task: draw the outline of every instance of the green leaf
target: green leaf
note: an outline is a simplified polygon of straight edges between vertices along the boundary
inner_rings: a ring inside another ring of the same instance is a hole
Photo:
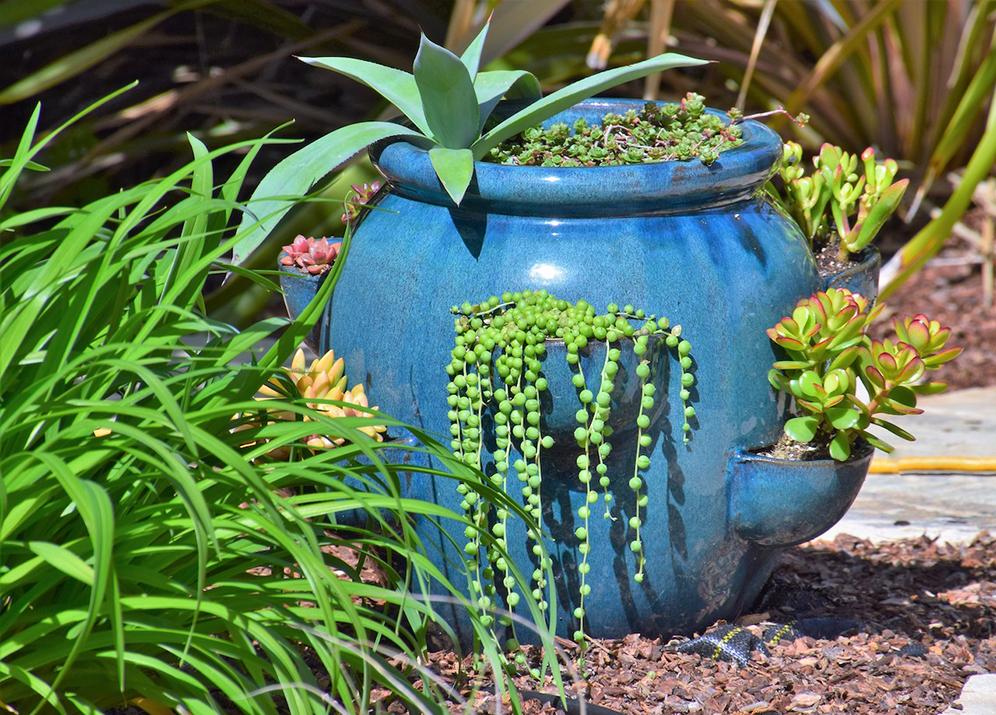
[[[887,430],[893,434],[907,441],[915,441],[915,436],[892,422],[879,418],[875,418],[871,422]]]
[[[474,163],[473,154],[470,149],[452,149],[438,146],[430,149],[429,154],[430,160],[437,175],[447,192],[456,204],[460,204],[472,178],[474,170]]]
[[[824,413],[827,419],[834,428],[838,430],[845,430],[853,428],[858,424],[860,417],[860,413],[849,405],[843,406],[833,407],[826,409]]]
[[[889,397],[909,407],[915,407],[917,403],[916,394],[911,388],[902,385],[892,388]]]
[[[828,371],[839,369],[845,369],[850,367],[859,354],[859,348],[856,346],[852,346],[843,350],[833,358],[828,367]]]
[[[40,114],[41,104],[37,103],[19,142],[9,167],[0,176],[0,209],[4,206],[22,170],[30,163],[33,158],[70,126],[76,123],[102,106],[138,85],[136,81],[118,89],[91,103],[54,129],[46,133],[44,137],[32,145]]]
[[[94,572],[92,568],[70,550],[53,543],[40,541],[33,541],[28,544],[29,549],[40,557],[50,565],[69,576],[85,584],[92,586],[94,579]]]
[[[802,370],[810,367],[810,362],[806,361],[797,361],[788,360],[784,361],[777,361],[773,364],[773,368],[780,370]]]
[[[261,181],[251,197],[239,228],[240,238],[233,250],[233,263],[241,263],[258,247],[284,216],[317,182],[340,166],[360,151],[376,141],[392,137],[423,137],[418,132],[396,124],[385,122],[363,122],[338,129],[311,143],[279,162]]]
[[[799,388],[804,395],[815,398],[822,398],[826,394],[819,376],[815,371],[809,370],[802,373],[798,379]]]
[[[972,136],[971,128],[979,113],[983,111],[996,86],[996,34],[990,40],[989,52],[985,54],[985,59],[977,69],[968,86],[963,93],[951,93],[948,100],[958,98],[958,105],[950,119],[944,126],[944,132],[937,142],[928,162],[927,173],[918,190],[911,209],[911,215],[926,194],[935,180],[958,151],[966,148],[966,139]],[[983,27],[982,18],[986,14],[981,5],[975,9],[977,27]],[[963,63],[970,53],[964,52],[961,59]],[[967,40],[967,34],[961,41]]]
[[[473,144],[475,158],[479,159],[503,141],[596,94],[624,83],[653,73],[675,68],[695,66],[706,64],[707,60],[701,60],[674,53],[667,53],[627,66],[603,71],[565,87],[537,101],[500,123]]]
[[[930,382],[926,383],[922,383],[914,386],[912,388],[917,395],[930,395],[944,393],[948,388],[948,384],[941,382]]]
[[[979,183],[988,177],[996,161],[996,111],[991,110],[982,139],[975,147],[957,187],[946,202],[940,214],[935,217],[901,248],[894,260],[898,257],[899,269],[889,276],[883,271],[884,288],[879,293],[879,302],[885,301],[903,284],[934,256],[938,253],[953,234],[953,227],[963,215],[972,201],[973,194]]]
[[[393,105],[407,117],[426,135],[431,134],[425,115],[418,87],[412,74],[398,69],[363,60],[344,57],[298,57],[302,62],[344,75],[373,89]]]
[[[32,171],[43,172],[49,172],[51,168],[33,161],[27,161],[24,168]],[[14,159],[0,159],[0,168],[11,167],[14,163]]]
[[[873,240],[887,220],[891,217],[898,207],[901,200],[909,183],[908,178],[897,182],[884,191],[880,199],[859,226],[857,239],[848,245],[847,249],[853,252],[858,252],[866,246]]]
[[[851,445],[846,432],[838,432],[832,439],[829,446],[829,451],[832,458],[837,461],[845,461],[851,456]]]
[[[474,91],[477,95],[477,100],[481,117],[481,129],[503,96],[509,99],[529,99],[536,100],[543,96],[539,81],[533,73],[522,70],[496,70],[492,72],[482,72],[474,78]]]
[[[415,80],[432,138],[440,145],[450,148],[469,148],[479,135],[480,127],[480,114],[472,80],[467,68],[455,54],[431,41],[423,34],[413,68]]]
[[[816,433],[820,423],[819,417],[810,415],[790,419],[785,423],[784,430],[785,434],[797,442],[806,443],[813,439]]]
[[[467,69],[470,76],[474,79],[479,70],[481,58],[488,33],[490,29],[490,21],[485,23],[483,27],[479,33],[461,55],[460,59]]]
[[[867,432],[862,432],[862,438],[873,447],[886,453],[890,453],[894,451],[894,447],[875,436]]]

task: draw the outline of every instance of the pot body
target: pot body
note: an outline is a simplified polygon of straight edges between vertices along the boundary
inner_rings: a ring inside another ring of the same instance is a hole
[[[774,566],[780,543],[739,532],[731,513],[731,495],[750,500],[742,485],[734,491],[736,454],[776,441],[785,415],[765,376],[776,356],[764,331],[822,284],[806,242],[794,224],[756,195],[780,151],[780,140],[764,126],[747,122],[744,145],[707,167],[696,161],[590,169],[548,169],[477,164],[474,182],[460,210],[452,207],[432,173],[425,152],[402,142],[380,147],[372,155],[392,185],[359,226],[323,326],[320,348],[344,356],[352,382],[363,381],[374,405],[449,442],[446,365],[453,345],[452,306],[515,290],[544,289],[569,302],[584,299],[602,311],[608,303],[631,304],[679,323],[693,346],[695,429],[687,444],[683,440],[678,366],[661,352],[653,373],[659,396],[651,427],[651,466],[643,473],[649,504],[642,514],[646,575],[636,584],[628,521],[637,506],[628,486],[635,456],[634,406],[639,398],[632,353],[624,353],[615,397],[610,518],[602,518],[603,501],[592,507],[586,628],[595,637],[690,632],[749,607]],[[557,444],[544,455],[542,497],[562,636],[574,632],[573,610],[578,600],[578,508],[585,500],[577,475],[573,415],[578,406],[561,345],[551,343],[544,365],[552,390],[542,418]],[[406,483],[411,496],[433,500],[459,513],[461,499],[450,482],[413,474]],[[439,567],[457,579],[462,552],[427,525],[421,534]],[[598,120],[607,111],[621,111],[641,103],[612,100],[585,102],[557,118]],[[524,574],[535,568],[522,525],[508,532],[509,548]],[[581,361],[595,385],[605,346],[592,346]],[[795,512],[794,519],[820,521],[823,508]],[[461,529],[450,534],[458,546],[466,542]],[[835,499],[852,500],[856,489]]]

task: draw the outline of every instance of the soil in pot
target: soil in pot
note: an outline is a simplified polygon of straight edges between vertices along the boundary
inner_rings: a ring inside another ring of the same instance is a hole
[[[814,246],[814,256],[819,274],[824,277],[831,276],[838,274],[849,268],[854,264],[849,260],[841,260],[839,253],[840,249],[840,241],[834,234],[830,239]]]
[[[825,440],[806,443],[797,442],[783,433],[778,441],[773,445],[757,452],[761,456],[798,461],[812,461],[830,459],[828,446],[829,442]]]
[[[698,159],[707,165],[714,162],[722,152],[743,144],[742,129],[719,112],[707,112],[702,95],[689,93],[680,103],[659,104],[648,101],[640,110],[630,109],[622,113],[605,113],[599,122],[590,123],[583,118],[577,119],[571,126],[563,122],[533,127],[507,140],[490,152],[483,160],[495,163],[520,166],[567,167],[590,167]]]
[[[829,451],[829,440],[825,438],[818,438],[808,443],[797,442],[783,433],[776,443],[765,448],[754,451],[758,456],[797,461],[815,461],[831,459]],[[852,458],[856,455],[863,455],[870,448],[863,440],[855,443]]]

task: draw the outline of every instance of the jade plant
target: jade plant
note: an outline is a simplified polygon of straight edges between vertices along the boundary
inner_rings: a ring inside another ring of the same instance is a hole
[[[632,307],[610,304],[602,315],[584,300],[571,304],[544,291],[523,291],[494,296],[480,303],[454,306],[455,342],[446,371],[449,378],[447,399],[454,455],[471,465],[486,471],[494,485],[506,490],[518,481],[528,516],[527,532],[537,564],[533,576],[533,598],[545,609],[545,574],[551,563],[542,543],[542,454],[556,443],[544,424],[542,402],[565,397],[550,395],[544,367],[550,341],[563,341],[564,358],[572,370],[577,406],[573,446],[576,450],[577,478],[587,497],[576,513],[581,522],[574,535],[578,539],[579,604],[573,613],[577,623],[574,639],[584,648],[585,595],[590,594],[588,521],[600,499],[604,506],[603,518],[612,520],[608,457],[613,450],[613,430],[610,425],[616,381],[624,378],[621,365],[624,344],[629,344],[637,362],[632,371],[639,382],[639,410],[635,420],[636,438],[628,484],[633,493],[635,511],[629,518],[629,548],[635,559],[635,581],[644,581],[644,561],[641,528],[648,500],[641,475],[650,465],[650,415],[657,399],[655,381],[656,349],[670,349],[678,360],[684,436],[687,442],[695,412],[690,403],[693,383],[691,345],[682,335],[681,327]],[[466,554],[479,578],[473,586],[486,621],[501,588],[509,608],[521,599],[503,555],[509,510],[495,507],[466,484],[460,484],[461,505],[475,525],[467,529]],[[597,344],[606,350],[597,384],[589,384],[580,361]],[[488,529],[496,538],[488,548],[480,535]]]
[[[894,336],[881,341],[868,336],[868,328],[883,306],[870,307],[865,298],[846,289],[831,288],[800,301],[792,313],[767,330],[768,337],[785,351],[787,359],[776,361],[769,373],[769,381],[774,388],[792,396],[798,415],[786,421],[784,435],[796,442],[825,446],[834,460],[845,461],[850,457],[858,440],[886,452],[892,452],[892,446],[868,431],[873,426],[878,426],[903,439],[913,441],[913,435],[887,419],[891,415],[919,414],[923,411],[917,407],[917,395],[943,392],[945,383],[924,381],[925,376],[956,357],[962,349],[946,346],[951,331],[921,314],[893,322]],[[863,385],[867,396],[858,393],[859,382]]]
[[[622,114],[606,113],[600,123],[590,124],[582,118],[569,127],[566,123],[556,123],[547,128],[539,126],[529,128],[490,151],[485,160],[506,164],[573,167],[614,165],[699,158],[705,164],[712,164],[721,152],[742,144],[742,128],[707,111],[703,96],[690,92],[680,102],[660,105],[649,101],[639,110],[630,110]]]
[[[294,204],[294,197],[306,194],[316,183],[366,147],[380,140],[399,138],[427,149],[434,172],[455,204],[459,204],[474,175],[474,164],[505,140],[598,93],[635,79],[669,69],[702,65],[706,61],[668,52],[631,65],[594,74],[543,97],[536,76],[524,70],[479,71],[488,28],[487,24],[460,57],[422,35],[411,73],[349,57],[307,57],[299,59],[313,66],[337,72],[371,87],[402,113],[408,123],[377,121],[364,122],[339,128],[283,159],[263,178],[254,193],[239,230],[243,236],[234,250],[235,262],[240,262],[252,252]],[[489,121],[502,97],[527,101],[527,105],[504,119]]]
[[[839,258],[845,261],[868,246],[898,207],[908,185],[908,178],[893,182],[899,167],[893,159],[878,161],[874,149],[868,147],[859,155],[847,153],[839,147],[824,143],[813,160],[814,169],[808,175],[803,166],[801,145],[786,141],[778,171],[782,189],[770,181],[766,190],[793,218],[814,247],[827,244],[835,239],[839,245]]]

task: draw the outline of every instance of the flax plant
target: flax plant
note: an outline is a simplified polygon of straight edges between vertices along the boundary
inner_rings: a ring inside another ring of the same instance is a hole
[[[236,199],[251,161],[270,139],[247,141],[210,152],[191,135],[192,161],[161,179],[151,180],[79,207],[49,206],[18,214],[2,213],[23,171],[43,170],[37,155],[63,127],[37,140],[37,108],[13,156],[0,163],[0,577],[0,710],[23,713],[92,713],[132,706],[150,713],[367,713],[395,701],[414,712],[443,712],[445,698],[461,698],[423,666],[429,629],[450,633],[450,626],[433,612],[431,593],[459,599],[467,583],[451,583],[433,565],[410,520],[465,521],[462,516],[399,493],[399,463],[406,450],[431,454],[433,466],[410,469],[415,479],[437,474],[467,483],[520,510],[425,435],[381,414],[331,418],[302,399],[258,401],[253,397],[287,360],[317,320],[334,287],[350,241],[317,297],[296,322],[268,317],[241,332],[205,317],[201,295],[208,275],[231,268],[221,262],[235,241]],[[376,423],[396,436],[413,436],[418,446],[375,441],[363,431]],[[331,436],[332,448],[309,451],[305,441],[318,431]],[[492,641],[483,641],[484,662],[497,668],[501,657]],[[222,156],[236,161],[235,171],[219,178],[213,164]],[[300,415],[298,420],[266,421],[267,409]],[[347,527],[340,516],[359,511],[368,525]],[[264,287],[277,288],[265,275],[242,271]],[[383,575],[376,583],[359,577],[373,567]],[[266,455],[281,446],[290,456],[276,461]],[[499,692],[508,695],[505,679],[496,677]],[[472,612],[470,624],[484,633]]]

